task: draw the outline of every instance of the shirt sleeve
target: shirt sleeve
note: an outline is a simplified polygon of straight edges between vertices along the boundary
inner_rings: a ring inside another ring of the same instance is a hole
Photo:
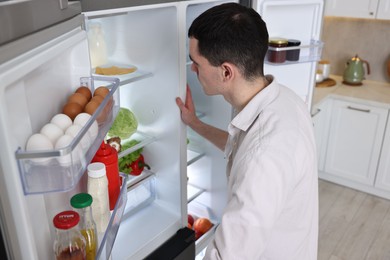
[[[214,239],[209,245],[204,259],[209,260],[215,260],[260,259],[266,248],[276,222],[284,207],[293,179],[294,164],[291,156],[282,150],[278,149],[273,149],[268,147],[267,150],[247,151],[245,155],[237,162],[233,163],[229,182],[230,192],[228,202],[220,224],[216,230]]]

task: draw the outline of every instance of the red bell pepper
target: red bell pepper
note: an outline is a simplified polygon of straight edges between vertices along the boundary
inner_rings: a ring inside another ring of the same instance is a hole
[[[144,162],[144,158],[142,154],[140,154],[140,156],[134,161],[130,164],[127,166],[130,168],[130,172],[128,172],[132,175],[140,175],[144,169],[146,167],[149,171],[151,167]]]

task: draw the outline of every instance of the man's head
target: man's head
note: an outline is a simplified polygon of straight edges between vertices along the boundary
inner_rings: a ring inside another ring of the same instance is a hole
[[[239,69],[242,75],[246,80],[250,81],[256,78],[263,76],[263,63],[268,47],[268,33],[265,22],[261,18],[259,14],[254,10],[235,3],[228,3],[213,7],[206,11],[196,18],[189,29],[188,36],[197,40],[199,54],[208,60],[212,66],[219,66],[225,62],[233,64]]]

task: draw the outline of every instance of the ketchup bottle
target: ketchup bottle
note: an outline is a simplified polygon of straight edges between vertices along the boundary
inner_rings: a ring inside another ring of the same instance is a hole
[[[106,165],[106,174],[108,181],[108,188],[109,198],[110,210],[114,209],[116,202],[120,193],[120,181],[118,161],[118,155],[116,149],[111,146],[103,141],[100,147],[97,151],[94,157],[91,162],[100,162]]]

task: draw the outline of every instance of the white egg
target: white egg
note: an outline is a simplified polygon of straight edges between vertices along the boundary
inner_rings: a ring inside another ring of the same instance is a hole
[[[52,143],[49,138],[42,134],[38,133],[31,135],[28,140],[26,146],[26,151],[36,151],[51,150],[54,148]],[[51,158],[35,158],[37,159],[32,159],[32,161],[40,164],[44,164],[49,162]]]
[[[52,123],[47,123],[49,124],[44,125],[41,130],[40,133],[44,135],[49,138],[53,145],[54,146],[57,141],[64,133],[64,132],[61,128],[56,125]]]
[[[84,153],[85,154],[88,150],[91,144],[89,133],[87,132],[81,139],[79,143],[79,144],[81,148]],[[82,129],[82,126],[75,124],[74,124],[67,128],[67,129],[65,132],[65,134],[71,136],[71,137],[76,138]]]
[[[74,164],[79,162],[82,155],[80,149],[76,146],[72,152],[68,154],[57,157],[58,162],[63,166],[69,166],[73,163]],[[55,149],[59,150],[64,148],[70,145],[74,138],[69,135],[65,134],[58,139],[55,145]]]
[[[91,117],[92,116],[87,113],[81,113],[77,115],[73,123],[79,125],[83,127],[84,125],[88,123],[88,122]],[[96,120],[94,120],[94,121],[88,130],[91,142],[94,142],[98,134],[98,124]]]
[[[72,121],[70,117],[66,115],[61,113],[62,114],[57,114],[52,118],[50,122],[56,125],[62,129],[64,131],[70,126],[72,125]]]

